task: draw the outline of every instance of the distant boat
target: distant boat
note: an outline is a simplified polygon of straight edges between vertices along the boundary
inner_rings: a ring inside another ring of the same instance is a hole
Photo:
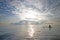
[[[51,30],[52,26],[50,24],[49,26],[49,30]]]
[[[51,28],[51,25],[49,25],[49,28]]]

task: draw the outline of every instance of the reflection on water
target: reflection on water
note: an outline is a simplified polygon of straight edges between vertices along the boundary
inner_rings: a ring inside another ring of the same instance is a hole
[[[51,27],[53,28],[49,30],[49,27],[44,26],[46,27],[44,27],[40,25],[18,25],[16,26],[3,27],[0,27],[0,40],[60,40],[60,33],[59,30],[60,32],[60,27]]]
[[[29,38],[33,37],[35,31],[33,27],[35,26],[33,25],[29,25],[28,30],[28,35],[31,37]]]

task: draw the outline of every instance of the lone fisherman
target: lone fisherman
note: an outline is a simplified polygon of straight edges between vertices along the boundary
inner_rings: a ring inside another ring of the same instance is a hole
[[[49,25],[49,29],[50,31],[52,27],[50,26],[52,25]]]

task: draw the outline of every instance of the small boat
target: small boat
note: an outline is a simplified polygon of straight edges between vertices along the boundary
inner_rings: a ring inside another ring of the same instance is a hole
[[[49,25],[49,29],[50,31],[52,27],[50,26],[52,25]]]
[[[49,28],[51,28],[51,25],[49,25]]]

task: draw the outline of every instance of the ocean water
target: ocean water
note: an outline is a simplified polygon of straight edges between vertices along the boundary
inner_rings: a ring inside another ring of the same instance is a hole
[[[49,26],[45,27],[47,26],[34,25],[12,25],[8,26],[0,26],[0,40],[60,40],[60,27],[59,26],[55,27],[52,26],[52,28],[47,27]]]

